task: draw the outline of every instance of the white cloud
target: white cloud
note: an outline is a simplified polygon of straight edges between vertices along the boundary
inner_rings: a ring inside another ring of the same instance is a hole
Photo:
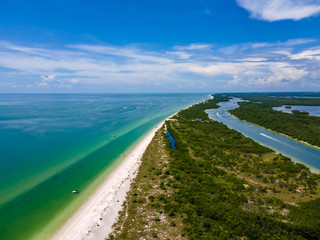
[[[273,63],[269,65],[270,72],[274,73],[269,76],[263,79],[259,79],[258,83],[266,84],[279,85],[283,85],[283,83],[288,84],[291,82],[294,82],[299,80],[307,75],[308,73],[306,70],[302,69],[298,69],[295,67],[287,63]]]
[[[42,81],[46,82],[50,82],[55,80],[56,79],[56,75],[55,74],[51,74],[46,77],[47,76],[41,76]]]
[[[271,43],[267,42],[257,43],[253,43],[251,47],[255,49],[261,48],[272,47],[289,47],[293,46],[302,45],[304,44],[316,42],[316,40],[314,39],[290,39],[284,42],[279,42]]]
[[[279,86],[283,85],[287,85],[292,82],[300,80],[308,74],[308,71],[303,69],[299,69],[295,66],[291,64],[284,62],[255,62],[244,60],[246,61],[235,63],[228,63],[222,62],[203,67],[199,66],[193,66],[189,68],[190,71],[195,73],[213,76],[226,75],[232,76],[232,80],[228,84],[235,85],[249,86],[252,85],[268,85],[272,86],[275,85]]]
[[[202,46],[198,44],[191,44],[186,47],[177,46],[159,51],[152,51],[137,47],[129,46],[73,45],[60,49],[38,48],[19,46],[10,43],[0,44],[0,82],[7,83],[12,79],[12,86],[21,86],[23,81],[15,79],[25,79],[25,85],[43,89],[76,88],[89,85],[93,89],[97,86],[108,86],[112,85],[125,86],[149,86],[160,87],[164,85],[172,86],[170,89],[177,89],[183,87],[189,91],[209,91],[208,85],[213,88],[225,86],[288,86],[294,82],[306,86],[315,84],[320,77],[319,48],[306,48],[302,51],[291,52],[296,48],[301,49],[301,45],[316,41],[308,39],[294,39],[283,42],[276,42],[250,43],[228,46],[223,49],[213,49],[211,45]],[[225,51],[229,46],[233,51]],[[4,87],[8,88],[11,86],[5,83]]]
[[[300,53],[294,54],[290,56],[292,58],[290,59],[297,60],[305,59],[314,60],[320,60],[320,49],[311,49],[304,51]]]
[[[309,43],[312,43],[318,41],[315,39],[305,39],[299,38],[301,39],[290,39],[282,44],[285,46],[292,46],[301,45]]]
[[[250,12],[252,18],[254,18],[269,21],[274,21],[290,19],[294,20],[298,20],[309,17],[318,15],[320,12],[320,0],[236,0],[239,5],[245,9]]]
[[[175,46],[175,49],[180,50],[197,50],[210,49],[212,46],[208,44],[189,44],[191,45],[183,46]]]
[[[169,54],[174,55],[178,57],[180,59],[189,59],[192,55],[187,53],[183,51],[169,51],[165,53]]]
[[[196,64],[195,64],[187,69],[188,70],[194,73],[212,76],[224,74],[238,74],[241,70],[241,68],[242,64],[236,63],[229,63],[223,62],[221,63],[211,64],[207,66],[203,66]]]
[[[269,60],[266,58],[252,57],[247,57],[249,58],[237,59],[236,60],[236,61],[247,62],[263,62]]]
[[[161,55],[153,52],[151,53],[146,52],[148,51],[141,52],[141,50],[135,48],[127,47],[117,47],[103,46],[81,45],[69,45],[69,47],[90,52],[115,56],[125,57],[126,58],[141,61],[160,63],[169,63],[172,61],[171,60],[167,58],[161,57]]]
[[[256,53],[265,52],[268,48],[270,53],[282,52],[282,53],[286,52],[291,51],[294,47],[318,42],[319,41],[315,39],[305,38],[300,38],[296,39],[290,39],[286,41],[268,42],[253,42],[238,44],[236,44],[224,47],[218,49],[219,52],[225,55],[229,55],[231,56],[239,53],[243,54],[245,52],[255,51]]]
[[[58,79],[55,74],[51,74],[47,76],[41,76],[41,80],[37,82],[38,87],[43,88],[72,88],[80,81],[77,79]]]

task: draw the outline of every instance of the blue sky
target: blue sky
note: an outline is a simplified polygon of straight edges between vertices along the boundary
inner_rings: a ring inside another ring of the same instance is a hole
[[[47,1],[0,1],[0,93],[11,92],[231,92],[254,91],[320,91],[320,0],[178,0],[144,1],[140,0],[94,1],[65,0]]]

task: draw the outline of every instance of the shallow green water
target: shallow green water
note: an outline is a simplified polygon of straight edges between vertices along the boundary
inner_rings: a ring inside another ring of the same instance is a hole
[[[115,160],[124,152],[159,122],[180,109],[207,98],[206,94],[100,94],[28,95],[16,95],[6,94],[0,96],[0,197],[0,239],[34,239],[38,233],[42,233],[41,238],[47,238],[83,203],[107,174]],[[75,189],[80,189],[81,193],[75,196],[70,193]]]

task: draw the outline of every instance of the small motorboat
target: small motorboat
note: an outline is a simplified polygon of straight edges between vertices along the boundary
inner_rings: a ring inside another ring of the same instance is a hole
[[[75,194],[80,193],[80,191],[78,190],[73,190],[72,193]]]

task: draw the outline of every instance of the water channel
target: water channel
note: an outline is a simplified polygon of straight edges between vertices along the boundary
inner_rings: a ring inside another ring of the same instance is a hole
[[[307,166],[314,172],[320,173],[320,150],[316,149],[300,143],[289,138],[265,129],[252,124],[247,123],[240,120],[228,113],[228,111],[239,107],[238,102],[242,100],[238,98],[234,98],[227,102],[223,102],[219,103],[220,108],[207,110],[206,111],[211,119],[220,122],[250,138],[263,145],[273,149],[278,153],[280,153],[291,158],[293,161],[305,164]]]
[[[320,116],[320,106],[311,106],[293,105],[284,105],[277,107],[273,107],[274,110],[281,111],[287,113],[292,113],[293,110],[296,110],[304,112],[308,112],[310,116]]]

